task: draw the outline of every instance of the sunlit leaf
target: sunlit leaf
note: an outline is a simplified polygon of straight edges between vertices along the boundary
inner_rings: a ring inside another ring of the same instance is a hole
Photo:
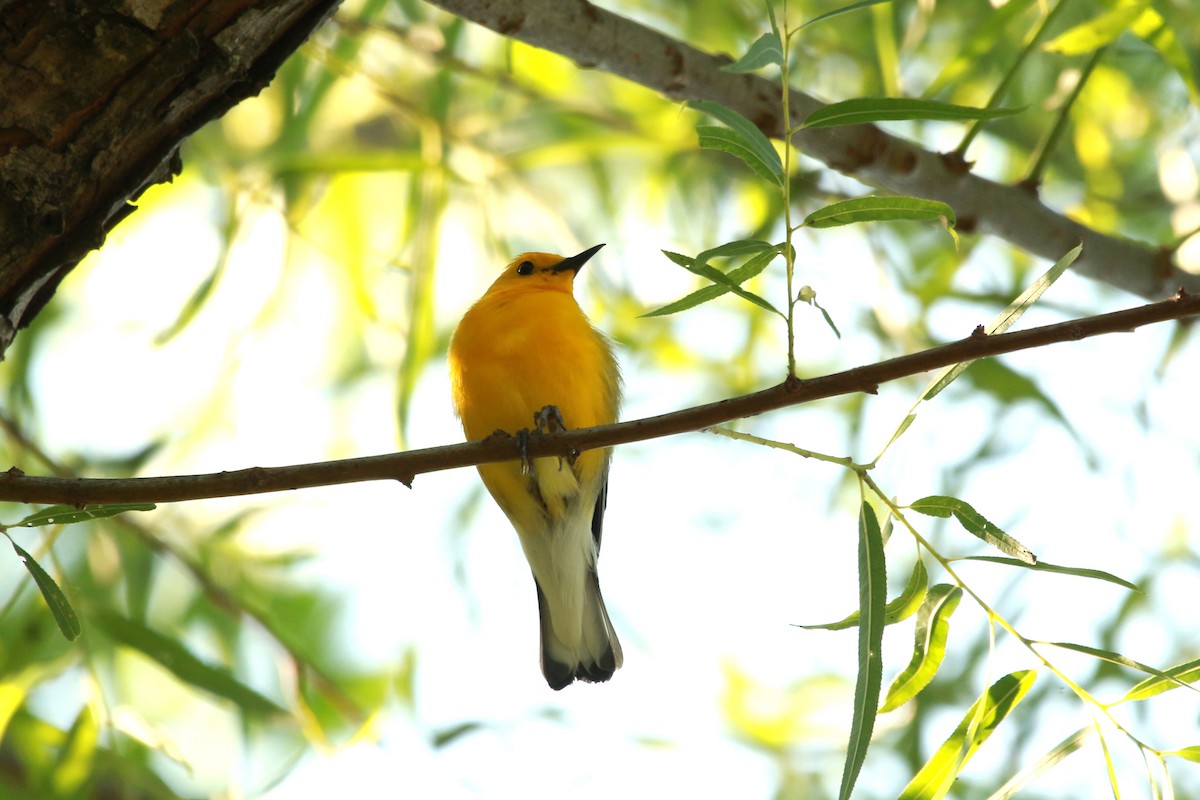
[[[1027,288],[1000,314],[986,327],[985,334],[990,335],[1002,333],[1012,327],[1023,315],[1065,272],[1077,259],[1082,251],[1081,243],[1070,250]],[[931,400],[962,373],[973,361],[966,361],[944,368],[936,374],[921,396],[924,401]]]
[[[1040,758],[1026,766],[986,799],[989,800],[1006,800],[1014,796],[1029,784],[1048,771],[1070,755],[1083,747],[1095,732],[1092,727],[1084,727],[1071,734]]]
[[[977,512],[971,505],[960,499],[947,496],[928,496],[912,503],[909,507],[923,514],[937,517],[948,518],[953,515],[966,530],[992,546],[1028,564],[1036,564],[1036,556],[1016,540]]]
[[[806,217],[803,224],[815,228],[827,228],[861,222],[880,221],[932,221],[945,220],[949,228],[955,225],[955,214],[950,206],[942,202],[907,196],[868,196],[841,201],[824,207],[813,212]]]
[[[939,800],[944,797],[956,781],[959,774],[976,751],[1023,698],[1036,680],[1036,672],[1029,670],[1011,673],[998,680],[972,705],[953,732],[926,763],[900,795],[900,800]]]
[[[983,57],[1005,43],[1010,24],[1038,0],[1009,0],[997,7],[990,8],[975,24],[962,31],[965,37],[959,43],[958,49],[936,77],[925,85],[921,96],[928,98],[941,96],[949,87],[960,85],[968,79],[989,68],[989,60]]]
[[[897,597],[885,605],[884,614],[884,625],[890,625],[905,620],[919,609],[926,595],[928,575],[922,560],[917,559],[905,587]],[[842,630],[857,626],[860,618],[860,613],[856,611],[839,621],[830,623],[809,625],[797,625],[797,627],[812,630]]]
[[[1094,579],[1108,582],[1136,592],[1142,593],[1141,589],[1135,584],[1105,571],[1087,568],[1070,567],[1057,565],[1042,561],[1031,564],[1020,559],[989,556],[968,556],[954,560],[961,561],[974,561],[996,563],[1020,567],[1031,570],[1070,575],[1083,578]]]
[[[1189,689],[1200,694],[1200,688],[1193,685],[1177,676],[1135,660],[1114,651],[1069,642],[1053,641],[1043,641],[1036,643],[1044,645],[1065,649],[1084,654],[1115,664],[1147,673],[1162,681],[1169,682],[1175,686]],[[1185,676],[1192,677],[1190,673],[1184,672]]]
[[[1043,46],[1046,51],[1070,56],[1088,54],[1115,41],[1121,34],[1125,33],[1150,5],[1150,0],[1136,0],[1132,2],[1122,0],[1112,9],[1069,29],[1048,42]]]
[[[865,500],[860,506],[859,527],[859,570],[860,620],[858,645],[858,668],[850,735],[839,793],[840,800],[849,800],[866,756],[875,722],[882,679],[882,655],[881,651],[886,595],[886,568],[881,532],[873,508]]]
[[[1179,687],[1181,683],[1190,685],[1200,679],[1200,659],[1194,659],[1164,670],[1165,677],[1153,677],[1145,679],[1130,689],[1124,697],[1121,702],[1144,700],[1162,693]]]
[[[1183,748],[1164,752],[1163,755],[1180,757],[1193,762],[1200,763],[1200,746],[1190,746]]]
[[[894,680],[879,713],[884,713],[898,708],[921,692],[933,679],[944,658],[949,629],[949,620],[962,598],[962,588],[940,583],[929,590],[918,614],[915,630],[913,651],[909,664]]]
[[[1167,0],[1160,0],[1153,4],[1155,8],[1146,10],[1131,28],[1133,32],[1156,49],[1162,57],[1177,73],[1188,89],[1193,105],[1200,106],[1200,58],[1195,64],[1186,47],[1181,44],[1181,38],[1186,37],[1184,15],[1191,11],[1181,6],[1177,7]]]
[[[999,118],[1019,114],[1023,108],[975,108],[929,100],[889,97],[868,98],[856,98],[824,106],[811,113],[801,125],[805,128],[819,128],[887,121],[911,120],[962,121]]]
[[[95,711],[89,706],[83,706],[68,731],[50,774],[49,781],[54,790],[54,797],[74,797],[91,775],[100,733],[98,721]]]

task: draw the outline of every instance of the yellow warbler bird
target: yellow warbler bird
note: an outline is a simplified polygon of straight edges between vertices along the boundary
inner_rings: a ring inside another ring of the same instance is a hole
[[[525,253],[516,257],[461,320],[448,350],[454,404],[468,440],[482,439],[498,431],[527,433],[531,421],[561,423],[564,428],[582,428],[616,422],[621,378],[609,341],[591,325],[571,293],[577,271],[604,245],[598,245],[569,258],[545,253]],[[542,672],[551,688],[558,690],[577,680],[605,682],[622,663],[622,651],[603,602],[596,572],[606,498],[610,450],[589,450],[570,462],[556,457],[537,458],[530,464],[510,462],[484,464],[477,467],[486,487],[516,530],[536,584],[540,619]]]

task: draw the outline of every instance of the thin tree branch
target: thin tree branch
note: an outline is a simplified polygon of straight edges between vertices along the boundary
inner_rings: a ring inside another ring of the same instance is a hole
[[[359,725],[365,724],[368,714],[325,669],[305,656],[284,634],[280,625],[261,609],[237,596],[206,572],[201,562],[178,543],[159,535],[148,527],[137,522],[135,517],[127,514],[114,518],[113,523],[136,537],[153,552],[170,556],[189,574],[215,607],[235,616],[242,613],[258,624],[275,643],[286,652],[298,670],[310,677],[316,687],[343,716]],[[15,421],[0,412],[0,429],[22,449],[44,464],[49,471],[60,477],[73,477],[72,471],[53,459],[31,440]]]
[[[816,378],[790,380],[766,390],[648,418],[530,439],[527,450],[529,457],[575,455],[584,450],[612,446],[688,432],[790,406],[854,392],[875,393],[882,383],[962,362],[1108,333],[1130,331],[1148,324],[1200,315],[1200,296],[1180,292],[1167,301],[990,337],[980,328],[965,339],[928,350]],[[27,476],[17,466],[0,475],[0,500],[81,506],[100,503],[149,502],[159,503],[263,493],[374,480],[397,480],[409,486],[418,474],[518,458],[514,439],[495,435],[482,441],[367,457],[272,468],[259,467],[211,474],[127,479],[81,479]]]
[[[1073,271],[1149,299],[1162,299],[1180,287],[1200,295],[1200,276],[1178,268],[1170,250],[1099,233],[1044,206],[1032,187],[1003,185],[974,175],[962,158],[934,153],[868,124],[845,127],[797,131],[794,140],[803,152],[848,175],[886,191],[947,202],[955,211],[960,231],[976,230],[999,237],[1028,252],[1052,260],[1082,241],[1084,255],[1072,266]],[[720,68],[731,62],[727,56],[709,54],[583,0],[426,0],[432,4],[510,38],[569,57],[582,66],[599,69],[638,83],[675,100],[710,100],[737,111],[755,123],[766,135],[781,139],[824,103],[803,92],[792,89],[789,99],[791,119],[785,126],[780,105],[778,84],[757,75],[722,72]]]

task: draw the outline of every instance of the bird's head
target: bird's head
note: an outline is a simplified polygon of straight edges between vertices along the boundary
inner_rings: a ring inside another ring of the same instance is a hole
[[[565,258],[555,254],[536,252],[523,253],[515,257],[491,286],[489,292],[529,289],[534,290],[553,290],[571,293],[575,276],[582,267],[605,244],[599,244],[576,255]]]

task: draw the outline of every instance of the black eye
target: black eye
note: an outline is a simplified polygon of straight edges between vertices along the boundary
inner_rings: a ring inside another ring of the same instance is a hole
[[[527,260],[522,262],[515,268],[518,275],[526,276],[532,274],[534,270],[534,265],[531,261]]]

